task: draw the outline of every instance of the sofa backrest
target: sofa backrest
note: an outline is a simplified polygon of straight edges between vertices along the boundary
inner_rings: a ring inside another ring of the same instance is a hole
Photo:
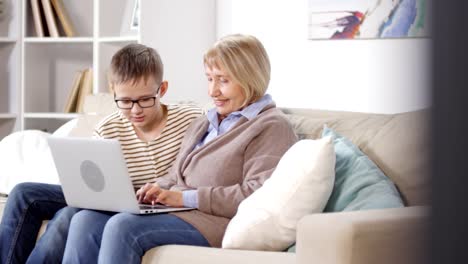
[[[351,140],[356,145],[375,162],[378,167],[393,181],[402,195],[406,206],[429,204],[429,193],[430,189],[429,178],[429,153],[430,149],[428,134],[429,110],[423,110],[393,115],[330,111],[307,109],[282,108],[281,110],[285,113],[300,138],[320,138],[324,124]],[[76,127],[71,131],[70,136],[91,136],[96,123],[110,113],[117,110],[111,94],[95,94],[86,98],[84,108],[86,114],[79,116]]]
[[[307,109],[290,109],[284,108],[283,111],[287,116],[300,138],[320,138],[324,124],[351,140],[356,145],[393,181],[402,195],[404,201],[407,206],[418,205],[428,205],[430,188],[429,161],[430,148],[428,135],[429,117],[429,110],[423,110],[392,115],[330,111]]]

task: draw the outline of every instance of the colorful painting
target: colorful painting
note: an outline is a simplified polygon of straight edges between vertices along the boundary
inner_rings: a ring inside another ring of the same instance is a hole
[[[430,0],[309,0],[309,39],[355,39],[378,38],[429,37],[430,31]]]

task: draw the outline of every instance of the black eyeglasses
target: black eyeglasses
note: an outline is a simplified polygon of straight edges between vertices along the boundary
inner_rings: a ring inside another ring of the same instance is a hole
[[[121,99],[115,100],[116,103],[118,108],[127,110],[132,109],[135,103],[136,103],[142,108],[149,108],[154,106],[155,105],[156,97],[158,96],[155,96],[151,97],[147,97],[135,100],[125,99]]]
[[[150,97],[146,97],[135,100],[129,99],[115,99],[115,92],[114,95],[114,100],[118,108],[128,110],[132,109],[135,103],[136,103],[142,108],[149,108],[154,106],[156,102],[157,95],[155,96]],[[158,88],[156,92],[158,94],[162,83],[161,83]]]

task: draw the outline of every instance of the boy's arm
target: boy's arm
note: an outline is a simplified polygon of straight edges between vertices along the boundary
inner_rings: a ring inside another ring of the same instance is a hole
[[[103,137],[98,133],[99,132],[95,129],[93,133],[92,138],[99,139]]]

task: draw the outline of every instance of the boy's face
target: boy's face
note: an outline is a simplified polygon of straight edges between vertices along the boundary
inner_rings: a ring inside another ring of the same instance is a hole
[[[160,103],[160,98],[165,92],[167,88],[167,82],[157,83],[152,76],[145,82],[144,78],[142,78],[135,83],[131,80],[124,83],[116,84],[114,85],[115,99],[120,101],[121,105],[132,108],[128,109],[119,109],[122,113],[135,127],[147,132],[151,131],[155,126],[156,128],[163,116],[162,109]],[[132,101],[139,100],[138,102],[133,103]]]

